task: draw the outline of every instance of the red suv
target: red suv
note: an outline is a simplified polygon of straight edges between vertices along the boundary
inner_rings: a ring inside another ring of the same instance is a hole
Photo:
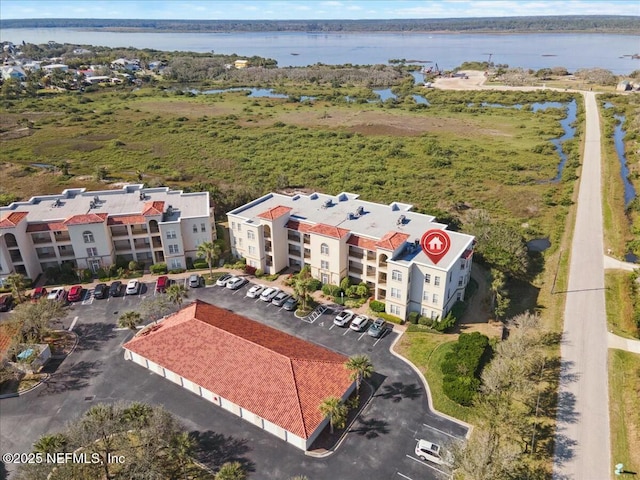
[[[67,298],[68,302],[75,302],[81,300],[82,296],[83,289],[81,285],[77,285],[70,288]]]
[[[169,284],[169,280],[168,276],[161,276],[157,278],[156,288],[156,292],[163,293],[164,293],[166,289]]]
[[[43,297],[47,298],[46,297],[48,294],[47,289],[44,287],[36,287],[31,297],[31,302],[36,302]]]

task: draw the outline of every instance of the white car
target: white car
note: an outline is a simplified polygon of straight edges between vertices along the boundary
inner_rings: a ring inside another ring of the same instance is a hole
[[[50,291],[47,297],[48,300],[53,300],[57,301],[62,302],[66,300],[66,293],[67,293],[64,288],[60,287],[56,288],[55,288]]]
[[[344,327],[348,326],[348,325],[355,316],[355,313],[349,310],[345,310],[341,312],[335,317],[335,318],[333,323],[337,326]]]
[[[278,288],[273,287],[269,287],[262,292],[260,296],[260,299],[265,302],[271,302],[273,299],[280,291]]]
[[[235,290],[240,288],[248,281],[245,279],[240,277],[234,276],[229,280],[227,281],[226,288],[233,290]]]
[[[451,462],[449,458],[444,459],[449,456],[447,452],[443,452],[442,448],[438,445],[423,439],[419,439],[415,448],[415,453],[421,460],[426,461],[439,465],[450,465]]]
[[[369,319],[367,316],[363,315],[358,315],[352,320],[350,325],[349,328],[355,331],[360,332],[366,329]]]
[[[127,284],[126,289],[125,291],[126,295],[135,295],[139,293],[140,286],[140,282],[136,279],[131,279]]]
[[[247,291],[246,296],[249,298],[256,298],[260,296],[260,295],[267,287],[263,285],[254,285]]]

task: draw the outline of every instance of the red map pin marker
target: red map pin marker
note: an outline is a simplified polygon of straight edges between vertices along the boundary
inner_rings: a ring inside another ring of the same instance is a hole
[[[424,233],[421,239],[421,246],[426,255],[430,258],[433,263],[436,264],[445,256],[449,249],[451,244],[450,238],[444,230],[437,229],[433,229]]]

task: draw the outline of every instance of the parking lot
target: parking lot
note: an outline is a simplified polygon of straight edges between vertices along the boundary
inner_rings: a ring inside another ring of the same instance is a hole
[[[353,469],[356,464],[359,476],[381,479],[441,479],[450,477],[446,467],[419,460],[414,451],[417,440],[423,438],[443,446],[465,437],[466,427],[430,412],[423,386],[417,374],[405,363],[391,354],[389,348],[399,335],[390,328],[379,338],[334,325],[333,320],[340,307],[329,307],[320,314],[305,320],[296,318],[294,313],[260,300],[247,298],[246,293],[253,283],[248,283],[236,290],[215,286],[188,289],[186,303],[193,299],[201,299],[345,355],[368,354],[377,372],[369,381],[375,391],[373,398],[352,425],[336,452],[325,458],[310,457],[263,431],[154,374],[124,360],[121,345],[131,338],[132,332],[115,328],[119,314],[136,309],[145,298],[164,294],[156,292],[155,283],[142,283],[138,294],[94,300],[91,290],[84,291],[83,299],[70,305],[68,314],[61,326],[66,329],[72,328],[80,337],[78,349],[62,364],[49,383],[22,397],[2,400],[3,417],[0,421],[0,438],[3,451],[27,452],[40,434],[60,428],[96,402],[137,401],[162,404],[182,420],[195,435],[221,435],[233,448],[226,449],[252,470],[250,478],[283,478],[303,474],[312,479],[353,478]]]

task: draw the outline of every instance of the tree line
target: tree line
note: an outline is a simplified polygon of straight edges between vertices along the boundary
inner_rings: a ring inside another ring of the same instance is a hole
[[[412,19],[334,20],[153,20],[131,19],[64,19],[60,18],[34,19],[10,19],[0,20],[0,29],[13,28],[63,28],[112,29],[136,31],[153,30],[157,31],[206,32],[269,32],[273,31],[306,32],[477,32],[574,32],[637,33],[640,17],[631,15],[625,16],[603,15],[577,15],[573,16],[544,16],[485,18]]]

